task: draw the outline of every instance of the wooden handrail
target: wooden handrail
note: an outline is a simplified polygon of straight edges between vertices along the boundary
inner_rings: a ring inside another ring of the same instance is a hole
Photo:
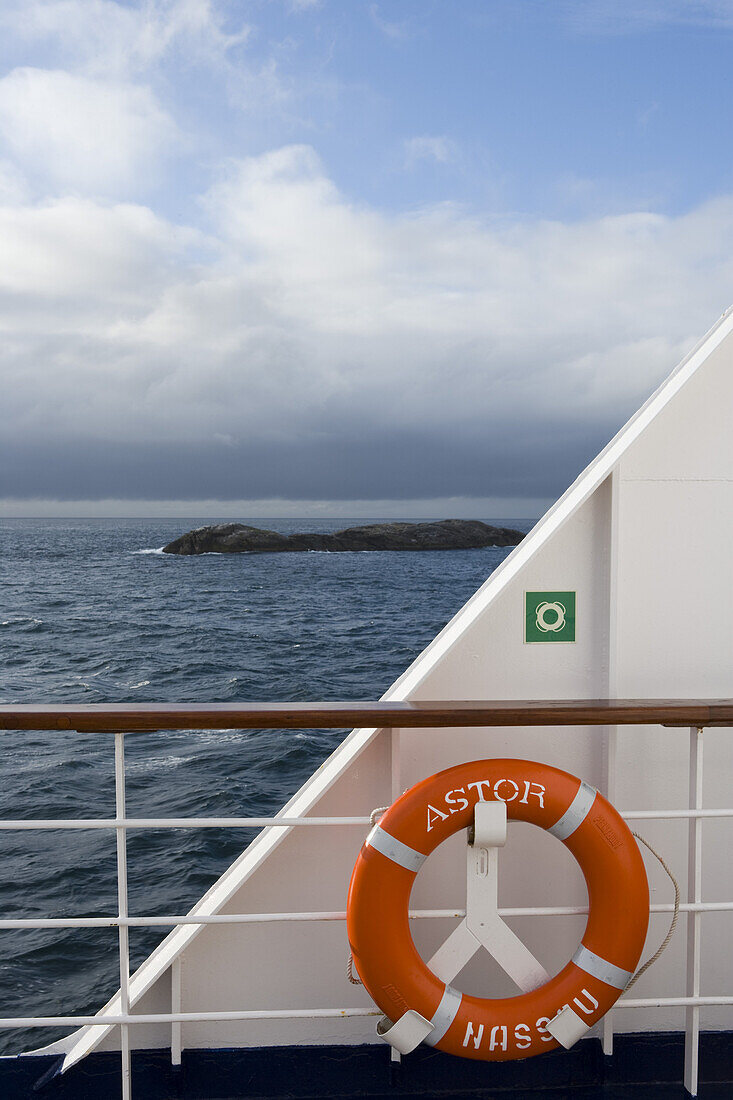
[[[0,704],[0,730],[73,730],[83,732],[135,732],[182,729],[334,729],[356,727],[438,728],[443,727],[542,726],[570,726],[640,724],[658,724],[668,726],[733,726],[733,700],[594,700],[487,701],[309,702],[275,702],[184,704],[155,703],[143,704]]]

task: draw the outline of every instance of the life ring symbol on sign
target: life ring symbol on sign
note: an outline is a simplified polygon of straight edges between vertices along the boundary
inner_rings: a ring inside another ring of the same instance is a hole
[[[635,839],[615,809],[592,786],[565,772],[537,762],[505,759],[476,761],[452,767],[421,782],[400,797],[379,820],[362,847],[352,875],[347,906],[347,932],[357,971],[371,997],[387,1018],[378,1031],[404,1053],[423,1041],[445,1052],[476,1059],[506,1060],[530,1057],[562,1045],[569,1046],[610,1009],[633,976],[643,948],[649,917],[649,894],[645,868]],[[427,965],[414,946],[409,925],[409,898],[415,878],[426,858],[449,836],[480,821],[475,807],[482,803],[505,804],[507,818],[535,823],[562,841],[579,863],[588,887],[588,920],[580,945],[564,968],[551,978],[498,915],[491,861],[497,858],[496,822],[469,850],[467,916]],[[481,945],[488,950],[519,986],[522,995],[491,999],[463,994],[449,983]],[[471,924],[471,889],[494,891],[493,902],[481,909],[481,920]],[[389,1037],[404,1026],[413,1035],[404,1047]],[[484,865],[472,881],[471,860]],[[487,936],[478,926],[487,923]]]
[[[536,627],[543,632],[557,632],[563,629],[566,624],[566,617],[567,611],[564,605],[558,601],[544,601],[537,606],[536,611]],[[548,613],[555,616],[548,621],[546,617]]]

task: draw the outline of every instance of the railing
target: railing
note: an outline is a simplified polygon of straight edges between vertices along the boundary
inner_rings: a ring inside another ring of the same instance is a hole
[[[0,820],[0,830],[114,830],[116,835],[118,913],[113,916],[0,920],[0,929],[118,927],[121,1010],[114,1014],[0,1018],[0,1028],[120,1026],[122,1100],[131,1098],[129,1026],[158,1023],[172,1026],[171,1058],[181,1062],[181,1024],[196,1022],[334,1018],[381,1015],[375,1008],[350,1008],[130,1014],[129,927],[138,927],[346,920],[344,911],[237,914],[198,914],[131,917],[128,912],[127,869],[127,833],[129,829],[274,827],[369,826],[369,817],[300,817],[132,818],[126,816],[125,737],[136,732],[189,729],[335,729],[355,726],[389,730],[392,734],[393,796],[399,788],[394,775],[399,762],[398,729],[411,728],[521,726],[596,726],[610,729],[623,724],[690,727],[688,809],[622,811],[625,820],[687,819],[689,823],[688,866],[688,900],[679,907],[687,916],[687,978],[685,995],[653,998],[621,997],[614,1009],[683,1006],[686,1010],[684,1084],[690,1096],[697,1093],[700,1007],[710,1005],[732,1005],[733,996],[703,996],[700,989],[701,914],[733,911],[733,901],[703,903],[701,889],[702,819],[733,817],[733,807],[710,809],[702,807],[703,728],[716,726],[733,727],[733,700],[672,701],[597,700],[585,701],[459,703],[395,702],[210,705],[131,704],[70,706],[38,705],[0,705],[0,730],[65,730],[113,734],[115,743],[115,818]],[[552,906],[499,909],[501,916],[584,914],[588,907]],[[412,919],[464,917],[463,909],[411,910]],[[615,756],[613,734],[607,738],[606,757],[611,787]],[[605,1020],[604,1050],[612,1053],[613,1024],[610,1012]],[[673,912],[672,904],[653,904],[651,912]],[[173,1004],[176,987],[174,962]]]

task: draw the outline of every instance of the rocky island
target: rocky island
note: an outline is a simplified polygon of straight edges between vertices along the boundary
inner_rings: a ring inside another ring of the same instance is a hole
[[[492,546],[512,546],[518,544],[525,535],[516,529],[491,526],[480,521],[444,520],[435,522],[416,523],[396,522],[354,527],[331,533],[308,533],[288,535],[239,523],[230,523],[206,526],[188,532],[163,547],[163,553],[183,555],[222,553],[317,551],[335,552],[389,550],[400,551],[474,549]]]

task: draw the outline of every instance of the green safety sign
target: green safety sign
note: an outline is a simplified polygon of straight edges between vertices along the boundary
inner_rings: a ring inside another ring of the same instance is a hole
[[[574,591],[525,592],[525,643],[546,642],[575,642],[576,595]]]

